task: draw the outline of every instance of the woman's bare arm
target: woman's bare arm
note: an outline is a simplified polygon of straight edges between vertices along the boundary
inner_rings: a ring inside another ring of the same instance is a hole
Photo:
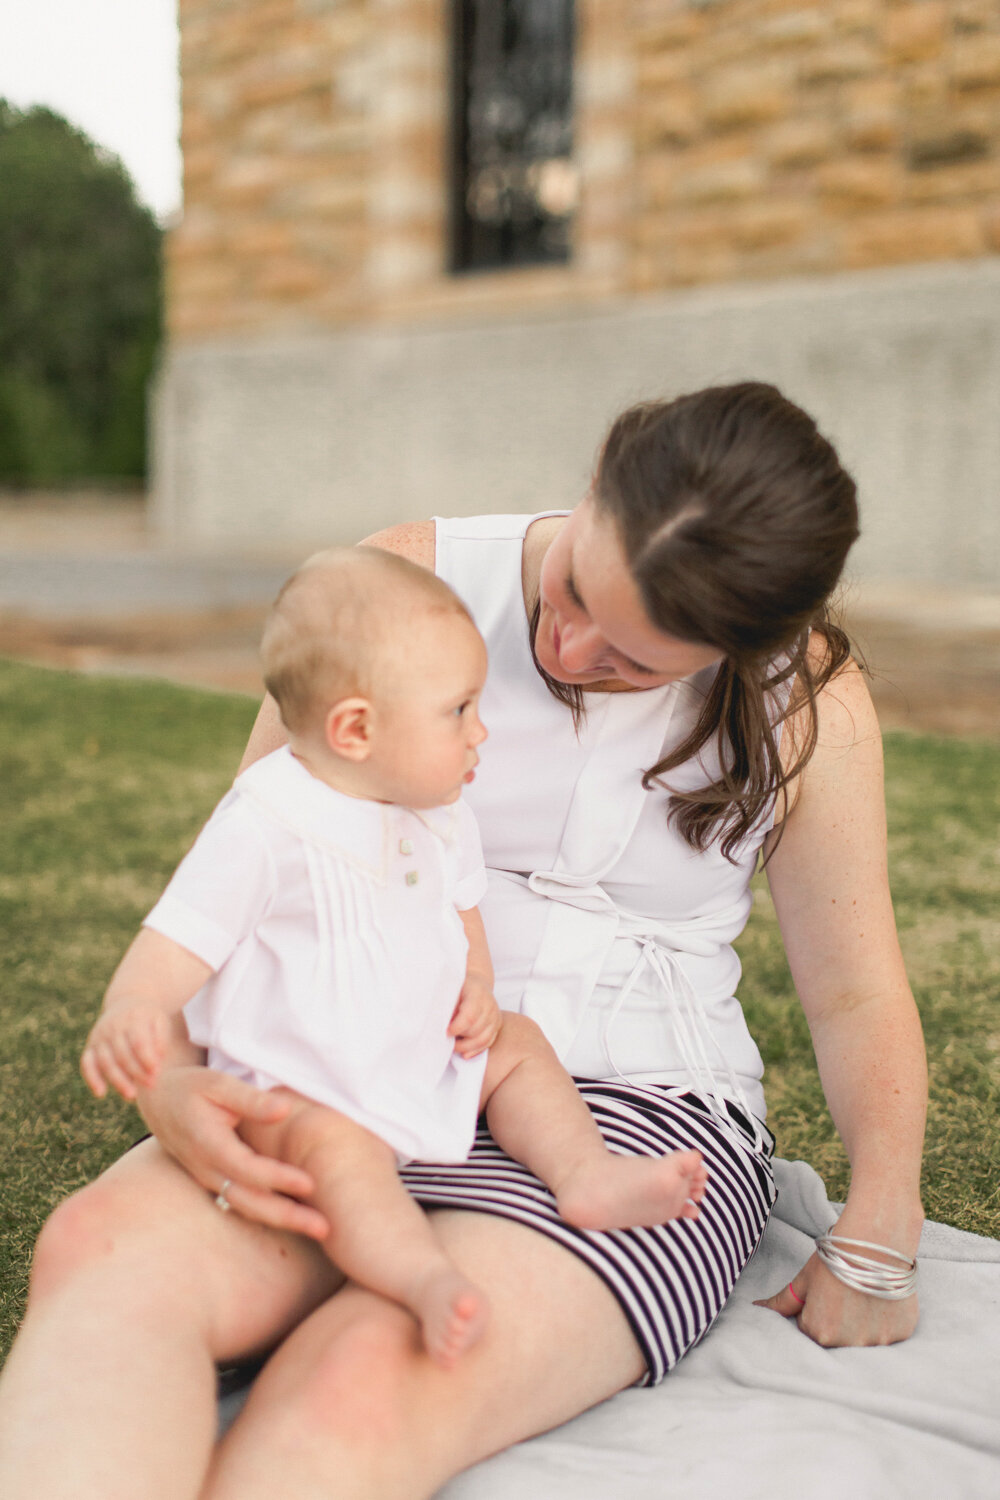
[[[809,1024],[826,1097],[852,1166],[851,1187],[837,1232],[914,1255],[922,1222],[919,1182],[927,1096],[927,1076],[921,1028],[899,949],[888,883],[881,740],[872,702],[860,672],[852,664],[827,685],[820,697],[820,736],[767,870],[793,979]],[[799,1314],[800,1327],[823,1344],[862,1344],[894,1341],[908,1336],[916,1323],[916,1298],[890,1303],[849,1290],[813,1258],[794,1281],[807,1306],[800,1310],[786,1291],[769,1301],[787,1315]]]

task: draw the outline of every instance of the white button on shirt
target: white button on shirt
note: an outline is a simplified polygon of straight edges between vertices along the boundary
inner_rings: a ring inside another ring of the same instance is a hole
[[[464,1160],[474,1133],[486,1057],[460,1059],[447,1032],[465,974],[467,944],[459,912],[479,904],[487,882],[475,820],[464,803],[420,811],[347,797],[314,778],[285,747],[248,768],[220,804],[145,923],[196,954],[217,971],[184,1012],[192,1040],[209,1048],[209,1064],[267,1087],[281,1083],[349,1115],[390,1144],[402,1160]]]

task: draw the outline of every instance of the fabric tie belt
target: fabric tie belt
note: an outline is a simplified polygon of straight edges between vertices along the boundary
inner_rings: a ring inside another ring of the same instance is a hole
[[[616,1019],[646,970],[654,975],[666,999],[680,1057],[695,1089],[720,1125],[736,1134],[717,1075],[721,1070],[733,1098],[751,1121],[756,1149],[763,1147],[765,1138],[733,1068],[711,1030],[678,954],[714,958],[730,932],[742,926],[749,898],[706,917],[666,923],[621,911],[602,886],[589,877],[553,871],[503,876],[550,902],[544,937],[525,991],[523,1012],[540,1022],[561,1056],[568,1055],[614,942],[625,938],[639,945],[636,959],[604,1023],[601,1041],[612,1074],[625,1079],[612,1054],[611,1034]],[[711,1054],[717,1055],[720,1065],[712,1066]]]

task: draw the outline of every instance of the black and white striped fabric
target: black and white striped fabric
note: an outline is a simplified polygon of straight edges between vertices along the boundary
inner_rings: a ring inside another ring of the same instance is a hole
[[[455,1164],[411,1164],[400,1173],[415,1199],[427,1208],[458,1208],[509,1218],[552,1238],[583,1259],[615,1294],[643,1351],[648,1369],[638,1385],[654,1385],[704,1336],[721,1311],[739,1275],[759,1245],[776,1193],[770,1162],[773,1139],[765,1151],[755,1151],[749,1121],[731,1105],[732,1129],[720,1125],[699,1095],[673,1087],[577,1079],[577,1083],[610,1150],[626,1154],[658,1155],[673,1149],[696,1147],[703,1153],[710,1177],[698,1220],[679,1219],[652,1229],[598,1232],[579,1230],[559,1220],[552,1195],[536,1177],[498,1148],[482,1120],[468,1161]]]

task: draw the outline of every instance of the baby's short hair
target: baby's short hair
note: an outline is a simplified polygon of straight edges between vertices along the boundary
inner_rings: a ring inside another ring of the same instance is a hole
[[[456,613],[471,619],[468,610],[452,589],[432,572],[400,556],[374,547],[332,548],[312,556],[286,581],[272,606],[264,627],[261,650],[264,683],[277,703],[287,731],[300,734],[316,713],[347,696],[370,696],[406,634],[406,622],[419,613]]]

